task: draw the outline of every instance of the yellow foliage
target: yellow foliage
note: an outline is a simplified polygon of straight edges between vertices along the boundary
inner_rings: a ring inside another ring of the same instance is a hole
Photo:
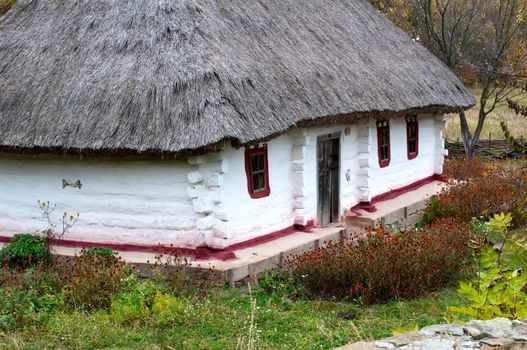
[[[16,0],[0,0],[0,17],[1,17],[15,4]]]

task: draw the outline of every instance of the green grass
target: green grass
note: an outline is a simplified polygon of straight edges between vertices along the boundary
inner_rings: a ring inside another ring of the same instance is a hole
[[[21,331],[0,334],[0,349],[213,349],[235,349],[238,337],[247,334],[248,321],[251,313],[250,298],[247,288],[216,288],[204,302],[194,307],[195,314],[180,325],[162,329],[149,324],[133,326],[122,325],[113,321],[103,312],[92,314],[57,312],[45,324]],[[355,341],[376,339],[392,335],[393,329],[418,327],[443,322],[448,305],[459,305],[460,301],[455,290],[449,289],[419,300],[395,302],[367,307],[353,304],[338,302],[300,300],[295,302],[281,298],[268,296],[258,290],[253,294],[257,301],[256,319],[258,332],[257,349],[329,349]],[[350,312],[357,316],[354,320],[346,320],[338,316],[340,312]]]

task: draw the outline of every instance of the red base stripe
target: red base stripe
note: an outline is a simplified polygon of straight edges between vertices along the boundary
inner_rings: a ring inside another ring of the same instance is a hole
[[[235,250],[247,248],[281,238],[292,234],[296,232],[309,232],[314,225],[312,220],[306,226],[296,225],[262,236],[232,245],[222,250],[205,247],[199,247],[195,249],[160,245],[151,245],[153,246],[144,245],[113,243],[87,242],[83,241],[67,240],[64,239],[51,241],[52,245],[57,246],[73,248],[87,248],[94,247],[99,248],[106,247],[116,251],[127,252],[136,252],[160,254],[169,254],[189,256],[199,260],[207,260],[214,259],[224,261],[236,259]],[[0,243],[9,243],[12,237],[6,236],[0,236]]]
[[[368,212],[373,213],[377,211],[375,204],[384,201],[395,198],[405,193],[410,192],[419,188],[425,185],[435,181],[447,182],[446,176],[442,175],[435,174],[431,176],[421,180],[415,182],[406,186],[396,189],[390,191],[374,197],[371,201],[367,202],[362,202],[352,207],[349,211],[357,216],[361,216],[359,210],[364,210]]]

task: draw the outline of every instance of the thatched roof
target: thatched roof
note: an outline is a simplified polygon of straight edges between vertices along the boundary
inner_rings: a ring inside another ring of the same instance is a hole
[[[364,0],[225,0],[97,0],[20,0],[18,4],[0,21],[0,150],[14,151],[167,153],[172,154],[214,148],[221,140],[230,140],[239,145],[270,138],[295,127],[340,122],[369,115],[399,115],[412,112],[453,112],[473,106],[473,99],[454,75],[430,53],[399,30]]]

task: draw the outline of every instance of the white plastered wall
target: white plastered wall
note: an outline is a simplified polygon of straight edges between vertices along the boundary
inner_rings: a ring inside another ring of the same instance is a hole
[[[197,234],[196,225],[197,214],[193,210],[192,202],[187,194],[187,174],[192,170],[192,166],[183,161],[105,161],[83,160],[55,156],[43,157],[19,157],[0,155],[0,235],[9,235],[22,232],[34,232],[46,229],[47,223],[37,205],[37,200],[50,201],[56,208],[52,216],[57,223],[64,212],[73,214],[80,213],[80,218],[71,231],[64,239],[97,242],[149,245],[178,243],[183,246],[194,246]],[[70,183],[80,180],[83,188],[63,188],[63,179]]]
[[[405,118],[397,118],[390,120],[390,140],[391,158],[389,166],[381,168],[378,161],[376,122],[373,118],[369,123],[371,132],[370,139],[371,150],[369,154],[369,170],[363,182],[366,188],[363,192],[363,200],[368,201],[374,197],[416,182],[436,174],[442,174],[442,167],[446,153],[442,132],[446,127],[446,123],[441,115],[434,116],[421,114],[418,118],[419,126],[419,149],[418,156],[410,161],[407,156],[407,149],[406,122]]]
[[[419,116],[419,156],[408,161],[406,150],[406,123],[404,118],[391,119],[391,161],[388,167],[380,168],[378,164],[376,127],[375,119],[363,120],[347,125],[301,129],[294,130],[267,142],[271,194],[266,198],[252,199],[248,193],[244,149],[233,149],[229,144],[219,153],[179,160],[151,161],[127,160],[97,161],[53,156],[21,157],[0,155],[0,235],[28,232],[45,229],[46,224],[37,206],[37,200],[47,200],[58,205],[54,217],[59,218],[64,211],[81,213],[80,220],[65,238],[73,240],[149,245],[164,244],[186,247],[208,246],[219,249],[287,228],[295,224],[305,225],[317,218],[318,185],[317,166],[317,137],[339,132],[341,142],[340,181],[340,213],[344,214],[346,210],[362,201],[368,201],[378,195],[407,185],[441,172],[445,153],[442,131],[446,125],[442,116]],[[82,181],[82,189],[62,188],[63,178],[69,182]]]
[[[341,148],[340,149],[339,200],[341,208],[341,214],[347,206],[348,208],[359,200],[357,189],[359,182],[359,146],[358,148],[359,130],[354,124],[329,127],[315,128],[311,128],[296,132],[297,138],[301,135],[304,140],[302,148],[303,160],[301,168],[294,169],[295,175],[295,179],[301,179],[299,189],[303,187],[302,203],[301,208],[296,208],[296,223],[304,225],[310,221],[316,222],[317,218],[318,188],[317,153],[317,139],[322,136],[338,134],[340,139]],[[295,204],[299,204],[297,199]]]
[[[366,202],[379,195],[408,185],[436,174],[442,174],[445,152],[442,131],[447,127],[442,115],[422,115],[418,117],[419,123],[419,155],[410,161],[407,154],[406,118],[398,118],[390,120],[391,145],[391,161],[388,167],[380,168],[378,160],[376,119],[361,120],[351,124],[294,130],[285,136],[269,141],[269,160],[271,165],[277,158],[279,163],[274,166],[270,165],[271,187],[272,198],[251,200],[247,193],[239,205],[255,208],[258,217],[264,224],[253,223],[251,230],[247,231],[248,226],[243,227],[240,231],[251,232],[243,237],[252,238],[273,231],[268,228],[281,229],[291,224],[288,215],[281,214],[292,207],[288,204],[291,194],[290,190],[283,190],[283,185],[291,183],[287,173],[287,148],[291,148],[292,194],[293,199],[294,223],[304,225],[314,220],[316,225],[318,194],[317,154],[317,137],[338,133],[341,141],[340,160],[340,213],[344,214],[351,207],[361,202]],[[278,203],[271,209],[265,209],[268,201]],[[274,189],[277,185],[279,189],[279,198]],[[229,174],[231,180],[237,177],[233,174]],[[253,220],[254,215],[250,214],[248,220]],[[241,167],[238,173],[246,171]],[[246,191],[246,182],[242,187]],[[239,224],[233,221],[234,227]],[[261,207],[257,201],[262,201]]]
[[[318,184],[317,169],[317,137],[340,132],[341,147],[340,180],[340,194],[341,212],[359,201],[359,196],[356,190],[359,178],[358,142],[358,129],[351,125],[318,128],[298,129],[267,142],[271,194],[267,197],[256,199],[251,198],[248,192],[245,165],[244,149],[235,150],[227,146],[220,156],[229,163],[229,170],[223,181],[221,209],[227,214],[228,222],[233,234],[228,244],[238,243],[287,228],[294,224],[305,225],[317,219]]]
[[[229,166],[228,176],[224,177],[221,208],[227,215],[228,223],[232,231],[232,239],[225,243],[232,244],[248,240],[292,226],[294,222],[294,215],[293,208],[294,204],[292,160],[292,146],[295,138],[291,135],[282,135],[268,142],[267,141],[270,191],[270,195],[264,198],[254,199],[250,197],[247,184],[247,179],[245,167],[245,148],[236,150],[229,146],[224,149],[221,153],[222,158],[228,162]]]

